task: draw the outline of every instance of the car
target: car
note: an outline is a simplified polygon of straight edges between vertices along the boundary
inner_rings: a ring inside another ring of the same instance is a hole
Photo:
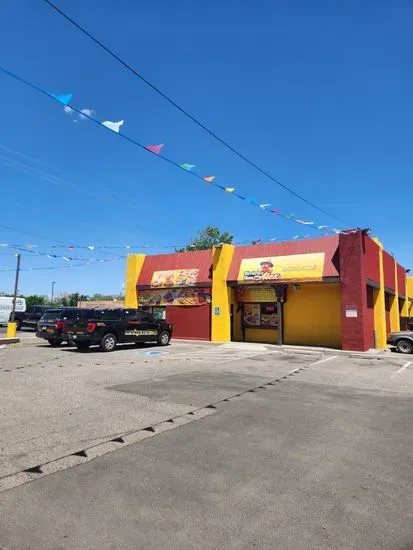
[[[389,334],[387,340],[387,344],[396,348],[399,353],[409,354],[413,353],[413,331],[401,331],[399,332],[393,332]]]
[[[17,330],[19,330],[23,327],[30,327],[36,330],[38,322],[43,315],[48,311],[54,309],[53,306],[37,305],[27,307],[26,311],[15,312],[15,321],[17,326]]]
[[[116,309],[84,309],[81,318],[64,321],[63,339],[74,343],[79,350],[87,350],[90,346],[97,345],[101,351],[108,352],[113,351],[118,343],[124,343],[155,342],[159,345],[164,346],[168,345],[172,336],[172,326],[163,320],[156,319],[147,312],[140,309],[126,308]]]
[[[38,322],[36,336],[47,340],[52,347],[59,347],[65,340],[62,336],[66,320],[80,318],[84,312],[79,308],[55,308],[57,309],[50,310],[45,313]]]

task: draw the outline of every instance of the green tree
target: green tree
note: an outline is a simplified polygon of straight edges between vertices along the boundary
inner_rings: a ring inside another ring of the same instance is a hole
[[[214,246],[225,243],[232,244],[234,239],[232,235],[228,232],[221,233],[218,227],[207,226],[205,229],[201,230],[195,238],[193,238],[187,246],[181,249],[177,250],[177,252],[181,252],[199,250],[205,250],[210,249]]]
[[[85,295],[84,295],[77,292],[73,293],[69,293],[59,294],[54,301],[54,305],[58,307],[76,307],[79,301],[85,301],[89,299],[89,297]]]
[[[123,299],[123,297],[119,295],[111,294],[113,295],[109,295],[98,293],[94,293],[96,294],[91,295],[89,299],[92,301],[108,301],[119,300]]]
[[[26,302],[26,307],[32,306],[35,305],[48,305],[49,303],[48,297],[43,295],[39,295],[33,294],[35,295],[21,296],[21,297],[25,298]]]

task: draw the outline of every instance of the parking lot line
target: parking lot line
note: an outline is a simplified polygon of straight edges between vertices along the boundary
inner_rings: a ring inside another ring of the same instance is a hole
[[[263,355],[268,355],[272,353],[268,351],[268,352],[249,354],[251,355],[239,355],[235,357],[221,361],[214,361],[214,364],[222,364],[232,362],[238,360],[244,360],[253,357],[255,357]]]
[[[406,362],[402,367],[398,369],[394,375],[391,377],[393,378],[398,374],[402,372],[408,368],[412,363],[411,361],[407,362]]]
[[[338,357],[339,356],[332,356],[314,362],[310,364],[311,366],[319,364],[330,361]]]

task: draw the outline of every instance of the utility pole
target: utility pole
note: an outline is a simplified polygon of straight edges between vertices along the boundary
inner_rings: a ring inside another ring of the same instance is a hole
[[[54,281],[52,282],[51,293],[51,304],[53,304],[54,294],[54,285],[57,283]]]
[[[13,302],[11,318],[11,322],[14,322],[15,319],[16,301],[18,289],[19,276],[20,268],[21,254],[17,254],[17,263],[15,279],[15,285],[14,289]]]

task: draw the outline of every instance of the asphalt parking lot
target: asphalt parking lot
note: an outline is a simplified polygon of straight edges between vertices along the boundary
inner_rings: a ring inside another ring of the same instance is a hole
[[[413,549],[413,478],[411,462],[413,447],[413,363],[399,355],[348,357],[338,354],[297,354],[259,345],[216,345],[197,343],[174,343],[168,348],[124,346],[112,353],[80,353],[73,347],[53,349],[44,344],[18,345],[0,350],[0,547],[11,549],[248,548]]]

